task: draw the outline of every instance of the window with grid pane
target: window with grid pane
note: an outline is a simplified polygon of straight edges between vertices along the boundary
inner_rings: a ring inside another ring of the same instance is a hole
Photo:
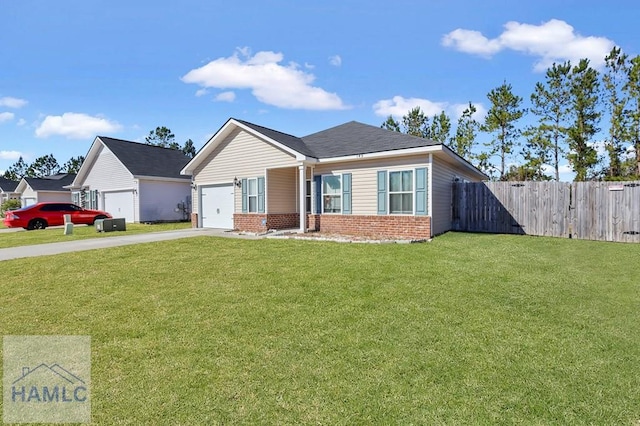
[[[341,176],[325,175],[327,176],[322,176],[322,184],[323,206],[323,213],[341,213],[341,201],[342,197]]]
[[[258,206],[257,197],[258,199],[257,179],[248,179],[248,188],[247,192],[248,204],[248,212],[257,212],[257,204]]]
[[[403,171],[389,172],[389,212],[392,214],[413,214],[413,171],[409,170],[407,171]]]

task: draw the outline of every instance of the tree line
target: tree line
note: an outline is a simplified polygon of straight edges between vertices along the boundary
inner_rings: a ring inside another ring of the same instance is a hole
[[[61,165],[59,163],[52,153],[37,158],[30,164],[25,162],[22,156],[4,172],[3,177],[13,181],[19,181],[22,177],[41,178],[61,173],[76,174],[85,160],[85,156],[72,157]],[[192,158],[195,156],[196,150],[192,140],[188,139],[181,147],[175,140],[175,136],[169,128],[162,126],[150,131],[148,136],[145,137],[146,144],[178,150],[184,153],[187,157]]]
[[[397,121],[390,115],[380,127],[430,139],[448,145],[458,154],[478,167],[492,178],[500,180],[559,180],[561,160],[566,159],[574,172],[576,181],[599,179],[615,180],[626,179],[640,179],[640,56],[631,58],[615,46],[605,58],[605,66],[602,72],[593,68],[587,58],[574,65],[569,61],[549,67],[544,76],[544,81],[537,82],[530,96],[531,107],[523,108],[523,98],[515,94],[511,85],[505,82],[487,94],[490,106],[482,122],[473,118],[477,109],[471,102],[458,120],[454,135],[451,120],[444,111],[432,117],[426,116],[419,107],[414,108]],[[603,142],[606,155],[601,157],[594,146],[596,142]],[[602,125],[606,126],[604,141],[594,140]],[[483,144],[476,141],[480,133],[488,135],[491,139]],[[520,125],[524,117],[534,124]],[[609,119],[603,124],[603,117]],[[552,176],[546,174],[551,169]]]

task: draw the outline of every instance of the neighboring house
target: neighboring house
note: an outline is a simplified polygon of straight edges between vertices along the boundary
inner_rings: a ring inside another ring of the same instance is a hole
[[[229,119],[184,168],[181,173],[191,175],[194,186],[192,223],[200,227],[232,228],[243,231],[262,232],[273,229],[317,230],[328,233],[399,238],[428,238],[451,229],[453,181],[477,181],[488,179],[485,175],[446,146],[436,142],[356,122],[351,122],[300,138],[236,119]]]
[[[65,186],[70,184],[76,176],[73,174],[61,173],[41,178],[23,177],[16,187],[16,192],[20,194],[21,204],[24,207],[41,202],[71,202],[71,192]]]
[[[74,181],[69,187],[73,193],[73,201],[84,207],[107,211],[116,218],[125,218],[127,222],[157,222],[189,220],[191,192],[189,177],[181,175],[180,171],[189,160],[181,151],[128,141],[99,136],[94,141]]]
[[[0,204],[11,199],[20,199],[20,193],[16,192],[16,188],[19,182],[13,181],[0,176]]]

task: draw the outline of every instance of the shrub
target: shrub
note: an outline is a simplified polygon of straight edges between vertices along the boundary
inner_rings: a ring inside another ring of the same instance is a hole
[[[12,210],[17,209],[21,207],[21,203],[20,200],[16,199],[9,199],[1,204],[0,207],[0,216],[4,217],[4,213],[8,210]]]

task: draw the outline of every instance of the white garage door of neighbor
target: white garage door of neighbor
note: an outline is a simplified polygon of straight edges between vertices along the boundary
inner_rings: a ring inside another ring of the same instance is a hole
[[[201,187],[201,199],[202,227],[214,228],[233,229],[234,199],[234,193],[233,184],[228,185],[208,187]]]
[[[109,213],[115,218],[125,218],[126,222],[130,223],[134,222],[134,202],[133,191],[119,191],[117,192],[104,192],[104,210]]]

